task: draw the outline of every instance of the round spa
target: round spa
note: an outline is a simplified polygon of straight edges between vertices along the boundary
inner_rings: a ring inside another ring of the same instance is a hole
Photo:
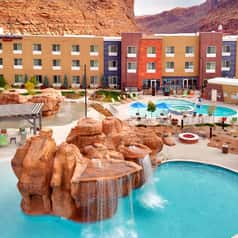
[[[180,135],[179,133],[179,138],[180,142],[184,143],[185,144],[194,144],[198,143],[199,137],[198,135],[191,133],[181,133]]]

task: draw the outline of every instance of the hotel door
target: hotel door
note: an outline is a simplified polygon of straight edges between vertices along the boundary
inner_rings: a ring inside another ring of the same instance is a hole
[[[157,88],[157,84],[156,80],[151,80],[152,96],[155,96],[156,94]]]

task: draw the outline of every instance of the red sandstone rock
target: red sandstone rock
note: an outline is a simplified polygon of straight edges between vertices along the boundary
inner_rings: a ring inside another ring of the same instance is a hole
[[[0,94],[0,105],[7,104],[20,104],[25,103],[27,102],[27,98],[23,96],[16,92],[11,92],[7,91]]]
[[[128,126],[113,118],[108,118],[102,123],[93,119],[88,118],[86,119],[81,119],[76,126],[72,130],[67,138],[67,143],[63,143],[57,149],[52,136],[52,130],[45,130],[40,132],[38,136],[33,137],[26,142],[26,144],[18,149],[12,161],[12,167],[19,180],[18,187],[23,197],[22,206],[23,211],[29,214],[52,214],[83,222],[93,222],[108,218],[114,215],[116,211],[118,202],[118,197],[128,195],[132,189],[141,186],[145,180],[145,174],[142,169],[143,161],[150,155],[156,157],[158,152],[163,144],[160,138],[149,129],[143,130]]]
[[[32,137],[24,146],[17,150],[16,154],[12,162],[12,165],[14,170],[19,179],[18,186],[23,198],[22,203],[22,207],[23,211],[29,214],[43,214],[51,212],[50,187],[50,182],[52,174],[53,163],[54,157],[56,150],[56,145],[53,139],[47,134],[41,134],[38,136]]]
[[[54,162],[54,168],[52,177],[51,181],[52,193],[51,197],[52,201],[52,210],[53,214],[59,216],[68,218],[72,218],[75,216],[75,212],[76,208],[73,200],[70,193],[71,187],[71,180],[76,170],[78,176],[80,176],[79,169],[75,167],[80,167],[82,171],[81,173],[86,169],[87,165],[87,160],[83,159],[83,158],[78,148],[74,145],[70,145],[66,143],[62,143],[58,149],[56,155]]]
[[[137,30],[134,20],[134,0],[103,0],[99,1],[91,0],[60,0],[54,1],[42,0],[38,1],[28,0],[13,0],[15,1],[2,0],[0,7],[0,17],[1,27],[3,27],[6,33],[21,33],[42,34],[61,35],[65,34],[108,35],[117,35],[121,32],[133,32]]]

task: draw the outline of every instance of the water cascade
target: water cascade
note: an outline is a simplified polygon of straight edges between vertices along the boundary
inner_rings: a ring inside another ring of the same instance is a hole
[[[157,208],[164,208],[167,202],[167,201],[162,198],[158,193],[158,191],[156,191],[156,187],[155,182],[156,182],[153,176],[153,170],[150,157],[148,154],[142,161],[143,171],[144,169],[144,175],[146,182],[142,189],[144,191],[140,194],[139,199],[142,205],[146,208],[154,209]]]

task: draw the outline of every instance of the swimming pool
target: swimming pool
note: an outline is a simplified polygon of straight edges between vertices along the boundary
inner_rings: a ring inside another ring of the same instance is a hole
[[[238,221],[234,218],[238,217],[237,200],[238,202],[238,174],[233,173],[220,168],[192,163],[174,162],[165,164],[158,168],[154,175],[153,184],[149,184],[140,189],[134,191],[131,197],[121,199],[116,216],[109,220],[95,224],[79,224],[55,217],[48,216],[32,217],[24,215],[19,208],[20,197],[16,187],[16,179],[11,170],[9,162],[0,162],[0,186],[1,190],[0,203],[0,208],[1,218],[0,223],[1,237],[6,238],[49,238],[53,237],[62,238],[107,238],[111,237],[124,238],[145,238],[149,237],[178,238],[190,237],[195,238],[209,238],[213,237],[220,238],[229,238],[238,233]]]
[[[208,115],[208,113],[209,105],[206,105],[202,104],[198,106],[191,102],[186,100],[176,99],[168,99],[162,100],[163,99],[156,101],[156,105],[157,104],[165,103],[168,107],[170,112],[177,114],[182,114],[183,112],[188,113],[192,113],[194,110],[197,114]],[[214,116],[219,117],[227,117],[236,116],[238,112],[230,108],[222,106],[216,106],[216,108],[214,112]],[[129,111],[130,115],[135,116],[135,115],[138,111],[142,116],[147,115],[149,118],[151,115],[152,114],[147,112],[147,108],[135,109],[131,107],[130,107]],[[162,113],[166,113],[169,111],[167,110],[160,110],[158,107],[155,112],[152,115],[154,117],[159,117],[161,112]]]

